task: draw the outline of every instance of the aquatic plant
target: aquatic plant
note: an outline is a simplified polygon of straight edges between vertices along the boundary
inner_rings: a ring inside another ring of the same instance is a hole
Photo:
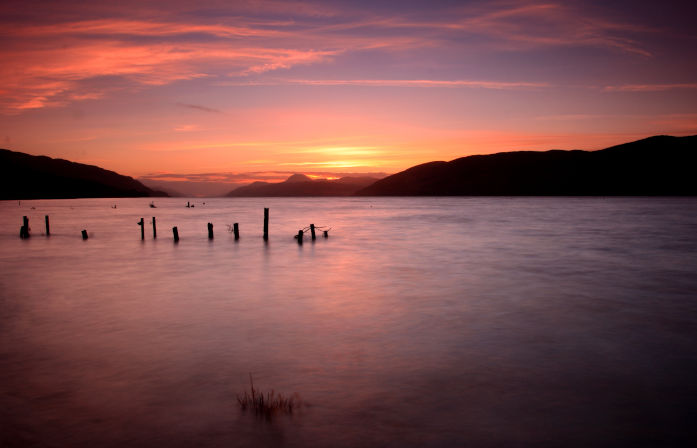
[[[245,390],[242,394],[237,394],[237,399],[240,406],[243,411],[250,410],[259,416],[269,418],[279,413],[288,414],[292,414],[294,410],[299,408],[301,403],[300,399],[297,393],[290,397],[287,397],[281,394],[276,394],[273,389],[269,392],[264,393],[257,390],[254,386],[252,374],[249,374],[250,382],[250,391]]]

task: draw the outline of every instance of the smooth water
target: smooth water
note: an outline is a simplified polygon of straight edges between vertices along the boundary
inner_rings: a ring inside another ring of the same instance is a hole
[[[448,198],[208,199],[186,209],[184,199],[156,199],[157,208],[148,208],[149,199],[101,199],[0,202],[0,446],[82,447],[385,446],[551,447],[694,446],[697,442],[697,207],[696,198]],[[258,389],[300,395],[304,405],[291,415],[279,414],[269,420],[241,410],[235,396],[248,388],[250,372]],[[310,223],[332,227],[328,237],[298,245],[292,236]],[[270,207],[270,237],[267,245],[262,239],[263,207]],[[18,237],[23,215],[29,216],[32,235],[27,241]],[[241,239],[236,243],[226,225],[239,221]],[[145,217],[147,237],[141,242],[138,220]],[[51,237],[44,236],[44,215],[50,215]],[[157,217],[158,239],[152,240],[151,217]],[[208,241],[206,223],[214,223],[215,239]],[[182,240],[174,245],[171,229],[176,224]],[[87,229],[90,239],[82,241],[80,230]]]

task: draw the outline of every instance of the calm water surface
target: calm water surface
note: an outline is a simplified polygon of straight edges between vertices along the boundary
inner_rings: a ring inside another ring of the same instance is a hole
[[[216,199],[197,200],[195,209],[178,199],[156,199],[157,209],[148,208],[149,199],[101,199],[0,202],[0,446],[74,447],[395,446],[541,447],[696,446],[697,436],[697,198],[436,198]],[[259,389],[299,395],[305,404],[293,415],[278,415],[270,421],[240,411],[235,395],[248,387],[249,372]],[[332,227],[328,237],[298,246],[292,236],[310,223]],[[271,209],[270,239],[266,245],[261,238],[264,206]],[[32,236],[28,241],[17,238],[23,215],[29,216]],[[242,238],[236,243],[225,226],[239,221]],[[46,214],[51,217],[51,237],[43,236]],[[146,220],[146,240],[140,241],[139,218]],[[149,222],[156,216],[159,236],[154,241]],[[182,240],[173,245],[171,227],[177,225]],[[215,239],[208,241],[206,223],[214,223]],[[82,228],[91,236],[81,240]]]

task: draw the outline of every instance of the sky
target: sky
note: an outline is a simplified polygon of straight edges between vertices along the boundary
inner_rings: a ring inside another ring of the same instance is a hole
[[[394,173],[423,162],[513,150],[597,149],[658,134],[697,135],[697,6],[687,1],[380,1],[181,1],[156,2],[121,0],[117,2],[2,0],[0,14],[0,148],[92,164],[135,177],[241,183],[282,178],[295,171],[330,178],[350,173]]]

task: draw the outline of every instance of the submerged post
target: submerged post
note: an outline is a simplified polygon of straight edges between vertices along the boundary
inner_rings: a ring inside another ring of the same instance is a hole
[[[324,238],[328,238],[328,230],[324,230],[323,233]]]
[[[209,222],[207,226],[208,226],[208,237],[209,239],[213,239],[214,238],[213,233],[213,224]]]
[[[153,235],[154,240],[155,239],[157,238],[156,225],[156,218],[152,216]]]
[[[316,239],[315,226],[314,224],[310,224],[311,236],[312,240],[314,241]]]
[[[83,240],[87,240],[88,239],[88,235],[86,230],[83,229],[81,233],[82,233],[82,238]]]
[[[268,230],[269,212],[269,208],[264,208],[264,218],[263,237],[264,241],[268,241]]]
[[[25,239],[25,238],[29,238],[29,229],[28,218],[27,216],[23,216],[23,224],[21,228],[20,229],[20,238]]]
[[[178,228],[176,226],[172,228],[174,241],[176,244],[179,240]]]
[[[141,218],[138,224],[141,228],[141,240],[144,240],[144,218]]]
[[[45,222],[46,232],[46,236],[50,236],[49,218],[49,216],[47,215],[45,215]]]
[[[303,236],[304,234],[302,229],[298,231],[297,240],[298,240],[298,244],[301,245],[303,244]]]
[[[238,223],[234,223],[233,226],[233,231],[235,240],[239,240],[239,228]]]

